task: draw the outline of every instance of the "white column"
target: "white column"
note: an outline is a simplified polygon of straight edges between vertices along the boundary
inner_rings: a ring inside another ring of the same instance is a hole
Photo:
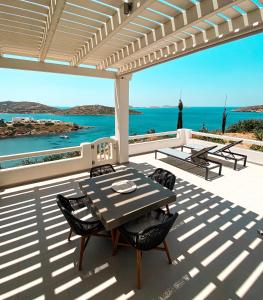
[[[119,163],[123,163],[128,162],[129,158],[129,81],[131,78],[130,74],[129,76],[124,76],[116,79],[115,82],[115,137],[118,142],[118,151],[117,155],[118,159],[117,159]]]

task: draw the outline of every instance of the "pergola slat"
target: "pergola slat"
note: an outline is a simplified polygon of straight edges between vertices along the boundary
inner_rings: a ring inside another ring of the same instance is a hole
[[[201,19],[207,19],[211,14],[215,14],[233,5],[233,0],[224,0],[225,5],[220,7],[220,6],[215,10],[213,5],[213,1],[209,0],[205,0],[200,3],[202,14],[201,18],[198,17],[196,6],[192,6],[189,10],[186,11],[186,18],[187,22],[185,25],[185,20],[182,13],[177,15],[173,19],[166,22],[163,26],[159,26],[155,31],[155,37],[152,33],[148,33],[146,38],[144,37],[140,37],[140,42],[134,40],[134,46],[130,45],[128,49],[124,49],[124,56],[121,56],[117,62],[125,61],[126,58],[132,59],[132,54],[139,54],[145,48],[149,47],[149,45],[159,44],[162,40],[166,40],[168,35],[169,36],[178,34],[190,27],[194,25],[194,22],[198,21]],[[101,64],[106,64],[105,59]],[[242,0],[236,1],[237,3],[243,1]]]
[[[129,19],[140,14],[148,5],[154,2],[154,0],[135,0],[133,3],[134,9],[132,14],[130,15],[133,17],[128,17],[123,14],[123,4],[120,8],[120,10],[119,15],[117,11],[112,17],[112,20],[110,20],[106,23],[105,27],[107,28],[107,32],[104,32],[103,28],[102,27],[101,32],[105,34],[105,36],[100,36],[97,33],[97,37],[93,39],[93,43],[92,41],[89,46],[89,50],[88,50],[86,45],[83,45],[84,51],[80,52],[79,52],[75,55],[76,59],[76,63],[77,65],[81,63],[87,56],[88,55],[100,48],[104,46],[104,44],[108,41],[120,31],[129,21]],[[140,5],[137,9],[137,3],[140,3]],[[84,56],[80,54],[82,53],[86,53]],[[118,23],[121,22],[120,24]]]

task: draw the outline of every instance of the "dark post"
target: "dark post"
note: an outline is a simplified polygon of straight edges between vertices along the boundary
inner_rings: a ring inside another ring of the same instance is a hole
[[[183,108],[183,104],[181,100],[181,99],[179,100],[178,109],[179,110],[178,114],[177,129],[179,129],[183,128],[183,119],[182,114]]]

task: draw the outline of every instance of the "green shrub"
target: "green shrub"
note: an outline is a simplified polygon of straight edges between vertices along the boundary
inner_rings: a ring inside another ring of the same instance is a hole
[[[5,119],[0,119],[0,127],[6,127],[7,125],[4,120]]]
[[[254,134],[257,140],[263,141],[263,129],[259,129],[261,130],[254,130]]]
[[[211,142],[222,144],[225,144],[225,141],[223,139],[210,137],[203,136],[193,135],[193,138],[202,140],[206,141]]]
[[[31,159],[27,158],[21,161],[21,165],[29,165],[38,163],[40,162],[36,159]]]
[[[34,126],[33,125],[29,123],[30,124],[26,124],[25,127],[29,129],[32,129]]]
[[[250,148],[252,150],[254,150],[258,151],[263,152],[263,146],[255,145],[251,145]]]
[[[21,127],[25,126],[25,124],[18,122],[19,123],[15,123],[14,122],[13,127]]]
[[[254,130],[258,131],[259,130],[263,130],[263,120],[255,120],[251,119],[253,120],[244,120],[240,121],[237,123],[232,125],[227,128],[227,132],[238,132],[236,133],[245,132],[253,132]]]
[[[53,126],[55,124],[52,122],[47,122],[46,121],[45,126]]]

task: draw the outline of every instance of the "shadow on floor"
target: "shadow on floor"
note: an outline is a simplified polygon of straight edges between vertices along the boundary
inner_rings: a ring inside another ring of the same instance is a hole
[[[168,265],[165,254],[154,250],[143,254],[142,267],[142,290],[135,289],[135,250],[128,248],[120,248],[115,258],[111,256],[111,240],[92,237],[84,254],[83,271],[79,272],[75,265],[78,259],[79,238],[75,236],[71,242],[67,242],[68,226],[56,205],[55,196],[59,193],[69,196],[77,196],[81,194],[77,182],[83,178],[63,180],[57,183],[43,184],[30,189],[24,189],[19,192],[1,194],[0,205],[0,261],[1,279],[0,299],[74,299],[190,299],[259,299],[263,291],[262,284],[263,263],[262,259],[263,247],[262,238],[256,234],[256,230],[263,227],[262,220],[258,215],[177,177],[174,191],[177,193],[177,202],[170,206],[171,210],[179,212],[179,217],[168,236],[167,240],[173,260],[173,265]],[[154,171],[155,167],[151,165],[130,163],[128,167],[133,167],[148,175]]]

